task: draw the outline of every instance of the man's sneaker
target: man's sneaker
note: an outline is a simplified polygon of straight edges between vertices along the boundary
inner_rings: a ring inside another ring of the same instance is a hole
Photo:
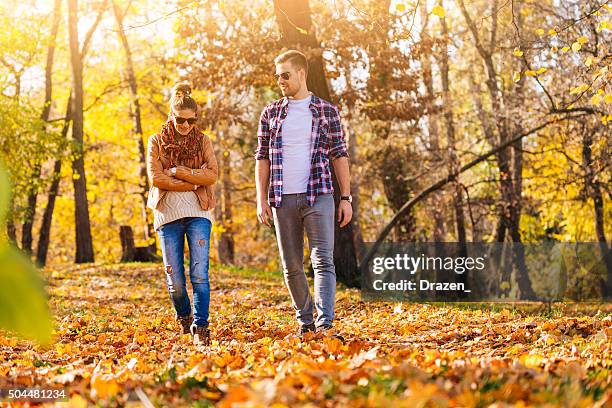
[[[305,334],[309,333],[313,333],[314,334],[316,330],[315,324],[313,323],[312,323],[308,325],[301,325],[298,332],[298,337],[302,338]]]
[[[324,325],[317,327],[316,331],[317,335],[317,337],[326,337],[335,338],[343,342],[345,341],[344,337],[340,335],[334,327],[330,324],[324,324]]]
[[[205,326],[199,326],[191,325],[191,333],[193,336],[193,344],[196,346],[207,346],[211,344],[210,335],[210,330]]]
[[[193,317],[194,316],[190,315],[188,316],[180,317],[177,317],[177,319],[180,324],[182,328],[182,333],[185,334],[189,334],[191,333],[190,328],[193,322]]]

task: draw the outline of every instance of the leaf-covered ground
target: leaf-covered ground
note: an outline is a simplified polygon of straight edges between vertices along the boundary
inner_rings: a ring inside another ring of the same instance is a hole
[[[612,319],[610,305],[575,305],[537,306],[529,310],[506,305],[444,305],[377,303],[362,303],[358,290],[339,290],[337,297],[337,326],[347,339],[345,345],[334,339],[298,339],[289,297],[280,275],[235,269],[211,269],[211,327],[214,345],[197,351],[191,344],[189,336],[179,334],[159,264],[70,267],[45,271],[57,326],[56,343],[44,348],[0,333],[0,388],[35,386],[65,387],[72,407],[90,404],[137,406],[205,406],[213,403],[222,406],[359,406],[453,407],[558,406],[575,407],[612,406]]]

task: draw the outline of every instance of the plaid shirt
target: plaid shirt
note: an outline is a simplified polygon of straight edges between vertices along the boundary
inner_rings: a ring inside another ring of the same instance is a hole
[[[317,196],[333,192],[330,162],[340,157],[348,157],[347,150],[338,110],[334,105],[312,94],[309,108],[312,113],[311,136],[311,162],[310,173],[306,193],[308,206],[313,206]],[[288,106],[288,98],[284,97],[267,105],[261,113],[258,130],[258,144],[255,156],[256,160],[269,159],[271,164],[268,196],[269,204],[273,207],[280,207],[282,199],[283,179],[282,138],[282,124],[287,116]]]

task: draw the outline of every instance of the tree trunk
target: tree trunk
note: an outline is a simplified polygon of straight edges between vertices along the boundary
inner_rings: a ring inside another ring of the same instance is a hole
[[[56,41],[61,15],[61,0],[54,0],[54,15],[47,51],[47,55],[45,71],[45,95],[43,109],[41,116],[42,122],[47,122],[51,111],[52,95],[52,75],[54,60],[54,56],[56,45]],[[28,254],[32,253],[32,245],[33,239],[32,234],[33,224],[36,212],[36,208],[39,186],[37,182],[40,178],[41,172],[41,163],[35,162],[31,179],[35,181],[30,185],[28,195],[28,204],[26,212],[26,220],[22,226],[22,250]]]
[[[455,129],[453,121],[453,116],[449,80],[448,42],[449,38],[448,29],[445,17],[441,17],[441,22],[443,38],[443,44],[440,56],[440,64],[444,106],[444,116],[447,135],[449,170],[451,174],[456,172],[459,167],[456,151],[455,140]],[[460,244],[462,257],[467,255],[466,242],[465,218],[463,206],[463,191],[458,177],[453,183],[454,194],[453,197],[453,206],[455,215],[456,231],[457,240]],[[442,0],[438,3],[443,6]]]
[[[13,201],[11,198],[9,205],[9,210],[7,214],[6,229],[7,237],[10,243],[11,243],[16,246],[17,245],[16,232],[16,227],[14,222],[12,219],[12,212],[11,210],[13,206]]]
[[[365,245],[359,220],[360,216],[360,179],[353,174],[351,178],[351,191],[353,198],[352,206],[353,208],[353,217],[351,221],[353,229],[353,243],[355,250],[356,258],[359,259],[364,256]],[[349,107],[349,113],[345,122],[345,130],[348,137],[348,148],[349,156],[353,162],[359,162],[358,151],[358,144],[357,137],[351,125],[351,117],[350,112],[351,108]]]
[[[411,184],[405,180],[406,172],[404,168],[398,164],[406,160],[404,151],[391,144],[387,144],[384,148],[376,153],[385,158],[380,163],[380,171],[383,181],[384,192],[390,205],[394,211],[398,211],[408,198],[412,196],[414,192]],[[398,222],[394,232],[394,242],[412,242],[416,241],[416,218],[413,211],[409,211]]]
[[[18,247],[17,240],[17,230],[16,225],[14,219],[14,198],[11,193],[10,199],[8,205],[8,210],[6,216],[6,229],[7,237],[10,243],[17,247]],[[18,104],[20,104],[21,84],[21,77],[22,73],[11,66],[9,68],[15,77],[15,93],[13,97]]]
[[[94,262],[94,257],[87,194],[87,186],[84,166],[83,119],[83,89],[82,66],[82,55],[79,50],[78,35],[78,7],[77,0],[68,0],[68,22],[71,62],[73,78],[73,90],[74,94],[73,105],[73,119],[72,132],[75,157],[72,162],[75,205],[76,254],[75,259],[76,263]]]
[[[596,235],[607,271],[607,278],[602,282],[604,298],[609,299],[612,297],[612,256],[605,234],[605,225],[604,202],[600,184],[595,173],[596,172],[592,157],[593,134],[588,129],[583,132],[582,151],[583,164],[585,177],[585,188],[587,195],[591,197],[594,207],[594,218]]]
[[[421,52],[422,75],[428,101],[428,113],[427,117],[430,161],[435,168],[443,161],[440,153],[439,132],[438,123],[435,111],[435,95],[433,82],[432,65],[429,52]],[[432,236],[434,242],[445,242],[445,230],[443,212],[443,203],[444,197],[441,192],[431,196],[430,208],[433,214],[434,224]],[[431,37],[428,31],[428,26],[429,16],[426,5],[420,6],[422,24],[421,37],[422,42],[426,40],[431,41]]]
[[[38,265],[43,266],[46,264],[51,230],[53,213],[56,199],[58,194],[61,177],[62,158],[57,158],[54,163],[52,176],[52,180],[48,195],[48,200],[43,214],[42,221],[37,249],[36,261]],[[67,101],[65,119],[61,134],[61,141],[66,140],[71,121],[72,111],[72,90]]]
[[[225,137],[225,132],[229,132],[229,129],[217,131],[220,141],[221,151],[216,154],[222,156],[217,160],[220,165],[220,174],[221,182],[217,184],[217,191],[221,201],[217,204],[216,211],[216,218],[221,230],[217,244],[217,250],[219,262],[223,264],[234,264],[235,258],[235,244],[233,234],[233,227],[232,220],[233,216],[232,205],[233,184],[231,178],[231,165],[230,152],[226,145],[229,138]]]
[[[515,169],[511,165],[510,153],[506,148],[496,154],[500,176],[501,199],[502,203],[500,222],[504,225],[498,225],[498,240],[503,241],[503,234],[509,231],[511,239],[515,242],[513,254],[513,262],[517,272],[517,281],[520,293],[520,298],[533,298],[534,294],[528,274],[521,245],[515,244],[521,242],[520,231],[520,200],[516,195],[516,188],[513,181],[514,171],[518,165],[522,170],[522,160],[518,164],[515,160]],[[492,112],[497,132],[499,144],[505,144],[513,132],[510,128],[510,124],[504,112],[503,104],[504,99],[497,82],[497,75],[493,59],[492,50],[496,43],[495,31],[497,26],[498,12],[498,1],[496,0],[491,4],[492,14],[492,30],[488,46],[482,42],[476,25],[467,11],[463,0],[459,0],[459,6],[474,40],[474,44],[485,65],[487,77],[486,82],[492,106]]]
[[[514,265],[517,269],[517,276],[519,291],[527,298],[534,298],[535,296],[528,273],[528,269],[526,264],[520,231],[520,223],[522,208],[522,181],[523,159],[522,139],[515,142],[511,151],[512,155],[512,165],[513,187],[512,193],[510,199],[510,234],[514,245],[519,250],[514,252]],[[509,98],[512,103],[512,107],[519,111],[524,105],[524,77],[515,85],[513,99]],[[522,1],[517,1],[513,10],[515,14],[514,17],[519,31],[522,31],[523,25],[523,19],[521,13]],[[515,121],[512,125],[511,131],[515,133],[523,133],[523,129],[521,121]],[[520,39],[519,45],[521,49],[525,49],[523,43]],[[508,120],[508,126],[512,123]]]
[[[331,95],[324,70],[324,65],[322,57],[322,49],[318,41],[312,24],[310,7],[308,0],[274,0],[274,6],[276,17],[282,36],[281,41],[281,45],[285,47],[298,49],[306,55],[309,65],[309,70],[307,78],[307,85],[308,89],[321,98],[331,102]]]
[[[155,254],[157,250],[153,223],[149,220],[146,207],[149,189],[149,185],[146,168],[146,156],[143,139],[143,135],[141,119],[141,110],[139,100],[137,81],[134,68],[132,55],[128,40],[124,30],[123,21],[126,13],[122,13],[115,1],[112,2],[113,10],[116,20],[118,29],[118,33],[126,58],[126,72],[130,90],[131,100],[131,114],[133,121],[133,133],[137,142],[139,155],[139,181],[141,204],[141,212],[145,226],[144,231],[144,239],[148,243],[151,253]]]
[[[331,97],[323,66],[322,50],[316,38],[312,24],[309,4],[308,0],[274,0],[274,7],[277,20],[282,36],[281,41],[282,45],[291,48],[301,48],[308,58],[309,68],[307,83],[308,89],[323,99],[330,101]],[[335,219],[334,264],[338,280],[349,287],[358,287],[360,279],[354,243],[352,222],[343,228],[339,228]],[[333,175],[334,194],[336,205],[339,201],[340,190],[334,173]]]

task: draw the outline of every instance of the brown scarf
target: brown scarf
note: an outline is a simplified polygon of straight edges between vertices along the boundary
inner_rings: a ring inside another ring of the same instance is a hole
[[[164,157],[168,158],[170,162],[170,167],[174,167],[178,165],[183,165],[188,167],[192,167],[196,157],[203,151],[203,137],[197,125],[193,127],[191,131],[186,135],[181,135],[176,131],[172,120],[168,120],[162,127],[160,132],[161,152]]]

